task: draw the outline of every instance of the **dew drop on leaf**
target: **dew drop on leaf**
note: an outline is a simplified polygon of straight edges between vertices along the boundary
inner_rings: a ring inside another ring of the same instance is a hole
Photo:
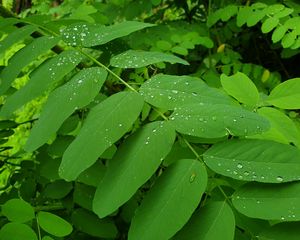
[[[276,177],[276,179],[278,182],[282,182],[283,180],[284,179],[280,176]]]
[[[237,163],[237,168],[242,169],[243,167],[243,165],[239,163],[238,165]]]
[[[191,173],[193,174],[191,175],[189,180],[191,183],[194,182],[195,178],[196,178],[196,174],[195,173]]]

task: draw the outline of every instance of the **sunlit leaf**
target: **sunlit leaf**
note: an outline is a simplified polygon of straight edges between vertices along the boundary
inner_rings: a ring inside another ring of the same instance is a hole
[[[19,223],[8,223],[1,227],[0,232],[0,239],[3,240],[36,240],[38,239],[36,234],[33,230],[32,228],[31,228],[27,225]]]
[[[2,210],[1,213],[5,216],[11,221],[15,222],[22,223],[29,221],[35,217],[34,212],[34,208],[28,203],[21,199],[10,199],[2,205],[1,210]]]

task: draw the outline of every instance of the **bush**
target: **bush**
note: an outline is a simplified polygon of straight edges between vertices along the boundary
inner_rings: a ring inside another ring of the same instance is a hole
[[[230,240],[235,239],[298,239],[300,215],[300,123],[299,118],[300,100],[300,81],[297,63],[300,45],[299,19],[300,5],[290,0],[286,2],[266,0],[253,4],[249,1],[182,1],[152,0],[70,1],[32,1],[32,5],[16,16],[8,10],[14,10],[12,5],[1,6],[0,39],[0,55],[1,59],[0,86],[1,196],[0,240],[92,239],[127,239],[131,240],[196,239]]]

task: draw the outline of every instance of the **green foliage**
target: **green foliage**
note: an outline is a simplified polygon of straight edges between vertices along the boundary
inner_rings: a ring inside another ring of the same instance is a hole
[[[70,0],[66,1],[32,1],[32,6],[15,16],[0,5],[0,205],[0,239],[8,240],[109,239],[178,239],[237,240],[272,239],[299,239],[300,207],[299,203],[300,157],[300,86],[298,65],[300,42],[299,22],[300,4],[291,0],[285,1],[268,0],[256,1],[209,1],[131,0],[85,1]],[[13,11],[14,5],[4,4]]]

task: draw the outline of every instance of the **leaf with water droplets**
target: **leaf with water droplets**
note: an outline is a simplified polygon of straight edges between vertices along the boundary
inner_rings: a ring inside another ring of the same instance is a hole
[[[239,72],[237,72],[237,73],[229,77],[224,74],[221,75],[221,83],[224,89],[228,94],[232,96],[240,102],[250,106],[255,106],[258,102],[259,98],[259,94],[257,89],[254,83],[250,80],[248,76],[243,73]]]
[[[234,215],[229,205],[225,201],[223,202],[217,201],[219,202],[212,202],[197,210],[195,212],[187,224],[175,235],[174,240],[190,239],[213,240],[231,240],[234,238],[235,224],[235,220]]]
[[[50,94],[46,103],[42,111],[39,120],[34,125],[32,129],[28,140],[25,147],[26,151],[33,151],[48,141],[56,132],[65,120],[78,108],[82,108],[91,102],[98,93],[104,82],[107,76],[107,72],[101,68],[96,67],[85,69],[76,74],[71,80],[64,85],[58,88]]]
[[[273,184],[251,183],[246,184],[241,187],[233,194],[232,198],[232,202],[235,208],[241,213],[249,217],[269,220],[292,221],[300,221],[300,182],[293,182],[295,183]]]
[[[62,39],[70,45],[76,46],[91,47],[104,44],[113,40],[130,34],[134,32],[145,28],[154,26],[154,24],[132,21],[127,21],[120,23],[109,26],[105,26],[98,24],[82,23],[78,23],[72,24],[65,28],[62,32]]]
[[[112,66],[122,68],[138,68],[147,66],[153,64],[163,62],[168,62],[172,64],[178,63],[186,65],[190,64],[186,61],[176,56],[170,54],[159,52],[153,52],[137,50],[129,50],[127,51],[122,53],[113,57],[112,57],[110,62]]]
[[[295,147],[267,140],[243,140],[233,140],[216,144],[214,145],[204,153],[204,161],[211,169],[217,173],[236,179],[248,181],[254,181],[270,183],[279,183],[300,180],[300,150]]]
[[[130,226],[128,239],[133,240],[170,239],[188,220],[198,205],[206,188],[207,180],[207,175],[205,167],[203,164],[196,160],[190,159],[182,159],[170,165],[164,173],[159,177],[157,181],[143,200],[140,206],[137,210]]]
[[[101,218],[110,214],[116,210],[133,196],[136,191],[153,175],[161,163],[162,160],[170,151],[175,139],[175,130],[169,122],[161,122],[157,121],[146,125],[128,138],[125,141],[119,148],[115,156],[110,161],[105,175],[97,189],[93,203],[93,211]]]
[[[177,131],[184,134],[205,138],[216,138],[225,136],[229,134],[236,136],[243,136],[257,134],[269,129],[269,122],[264,118],[239,106],[219,104],[191,104],[176,109],[170,117],[171,122],[173,123]]]
[[[232,104],[233,102],[230,98],[222,92],[217,89],[210,87],[200,79],[195,77],[187,76],[177,76],[158,74],[153,77],[141,86],[140,92],[144,97],[146,101],[155,106],[164,109],[168,109],[172,110],[177,107],[194,103],[213,103]]]
[[[8,97],[0,112],[1,117],[6,117],[10,116],[13,112],[26,103],[31,100],[41,95],[48,89],[58,82],[67,74],[73,70],[76,66],[83,58],[83,57],[79,52],[71,50],[63,52],[47,61],[37,68],[30,76],[30,78],[27,84],[12,95]]]
[[[79,133],[74,141],[69,146],[65,152],[59,169],[59,173],[61,177],[69,181],[74,180],[78,177],[78,175],[93,164],[102,153],[125,134],[130,128],[142,109],[144,103],[143,99],[139,94],[132,92],[121,92],[111,96],[91,109]],[[118,126],[121,122],[122,126]]]

